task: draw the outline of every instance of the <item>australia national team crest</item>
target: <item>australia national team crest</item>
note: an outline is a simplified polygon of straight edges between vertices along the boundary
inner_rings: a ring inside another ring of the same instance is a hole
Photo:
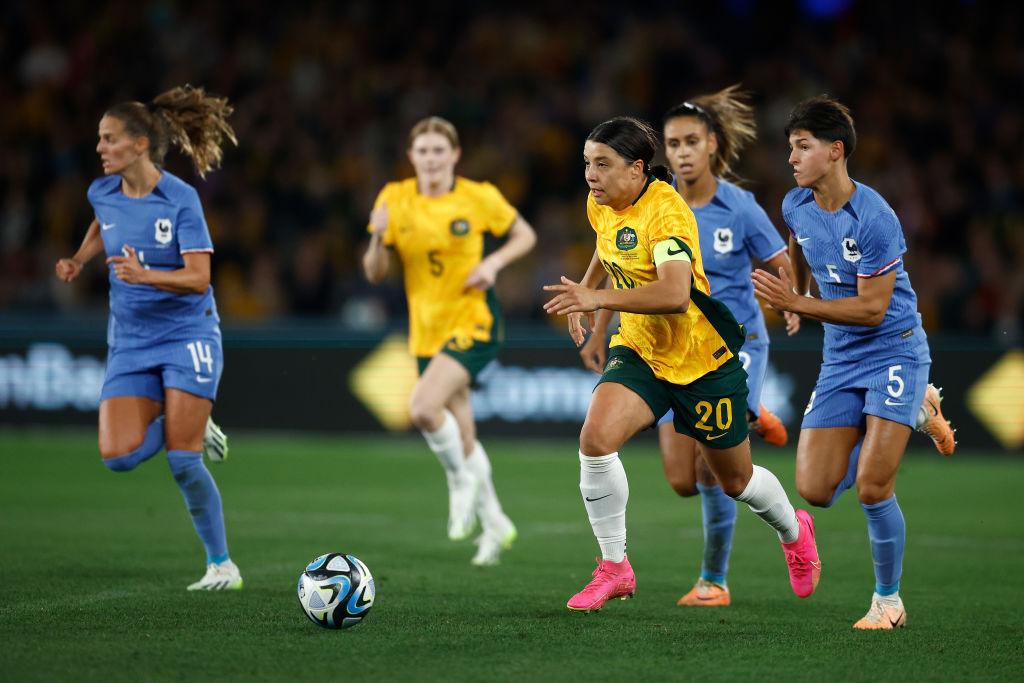
[[[170,219],[164,218],[160,218],[155,221],[155,239],[158,244],[167,244],[171,242],[172,238],[172,224]]]
[[[455,219],[450,224],[450,231],[453,236],[463,236],[469,233],[470,226],[469,225],[469,221],[465,219]]]
[[[621,251],[628,251],[634,249],[637,245],[637,235],[634,229],[627,226],[617,231],[616,236],[616,248]]]
[[[843,258],[849,262],[854,263],[858,262],[862,256],[859,248],[855,240],[851,238],[844,238],[842,241],[842,248]]]
[[[714,250],[718,253],[724,254],[732,252],[734,247],[733,232],[730,227],[720,227],[715,230],[714,235]]]

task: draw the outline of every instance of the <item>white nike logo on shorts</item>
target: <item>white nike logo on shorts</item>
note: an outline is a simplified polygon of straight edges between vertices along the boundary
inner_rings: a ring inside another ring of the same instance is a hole
[[[890,398],[886,398],[884,402],[886,405],[891,406],[900,406],[905,405],[905,402],[898,401],[894,401]]]
[[[804,237],[802,238],[798,236],[797,235],[796,240],[798,244],[802,244],[811,239],[811,237]]]
[[[113,223],[108,224],[106,223],[101,223],[101,229],[103,230],[107,230],[113,228],[117,224]]]
[[[199,375],[196,375],[196,381],[202,383],[207,383],[212,382],[212,378],[210,377],[203,377]]]

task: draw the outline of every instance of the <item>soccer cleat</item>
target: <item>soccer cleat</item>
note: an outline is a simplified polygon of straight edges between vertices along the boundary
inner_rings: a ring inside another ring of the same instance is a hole
[[[771,445],[779,447],[785,446],[788,441],[788,434],[784,425],[778,417],[764,406],[764,404],[760,404],[759,409],[760,412],[758,418],[750,424],[751,430],[761,436],[763,440]]]
[[[794,593],[801,598],[810,596],[814,591],[820,580],[821,565],[815,540],[813,517],[806,510],[798,509],[796,513],[799,525],[799,538],[791,543],[782,543],[789,572],[791,585]]]
[[[477,522],[476,501],[479,488],[479,483],[475,476],[465,466],[457,473],[448,472],[447,477],[449,492],[449,505],[448,536],[450,540],[460,541],[469,537],[474,530]]]
[[[222,563],[216,564],[212,563],[208,565],[205,575],[198,581],[188,586],[187,591],[199,591],[240,590],[243,586],[243,581],[238,567],[229,559]]]
[[[728,606],[730,602],[730,593],[726,586],[700,578],[689,592],[680,598],[677,603],[678,606]]]
[[[952,455],[956,450],[955,431],[950,422],[944,418],[941,409],[941,388],[937,388],[932,384],[928,384],[923,402],[919,412],[916,428],[919,432],[926,434],[932,439],[938,452],[946,457]]]
[[[575,595],[567,602],[567,606],[570,610],[587,612],[599,610],[608,600],[616,598],[623,600],[634,596],[636,588],[636,578],[626,556],[622,562],[617,563],[606,560],[599,560],[599,564],[592,574],[593,578],[584,589]]]
[[[501,551],[510,550],[518,535],[517,530],[510,520],[505,516],[505,523],[499,530],[487,530],[476,539],[478,550],[471,562],[474,566],[493,566],[499,564]]]
[[[203,440],[203,454],[212,462],[222,462],[226,460],[228,456],[228,441],[227,437],[217,424],[210,418],[208,418],[205,429]]]
[[[853,625],[853,628],[860,630],[892,630],[905,627],[907,619],[905,609],[901,599],[897,596],[895,600],[879,596],[875,594],[872,600],[871,606],[867,614]]]

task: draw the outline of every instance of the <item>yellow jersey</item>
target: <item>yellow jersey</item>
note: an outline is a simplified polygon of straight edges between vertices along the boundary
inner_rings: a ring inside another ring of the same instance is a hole
[[[389,217],[383,243],[396,251],[402,263],[409,314],[409,345],[411,353],[418,356],[433,356],[452,338],[459,347],[468,347],[474,340],[488,343],[498,313],[495,298],[477,289],[464,290],[463,282],[482,259],[485,232],[500,237],[508,231],[519,213],[492,184],[456,177],[452,190],[438,197],[428,197],[419,193],[416,177],[387,183],[377,197],[374,207],[386,202]]]
[[[742,329],[725,306],[711,297],[709,281],[703,269],[696,218],[673,186],[651,177],[637,201],[620,211],[595,203],[592,194],[588,196],[587,208],[588,218],[597,236],[597,253],[614,287],[620,289],[644,286],[658,279],[655,258],[656,245],[671,240],[670,254],[687,254],[692,270],[691,300],[687,312],[678,314],[648,314],[620,313],[620,328],[610,341],[611,346],[624,345],[632,349],[650,366],[656,377],[675,384],[686,385],[720,367],[738,351],[743,339]]]

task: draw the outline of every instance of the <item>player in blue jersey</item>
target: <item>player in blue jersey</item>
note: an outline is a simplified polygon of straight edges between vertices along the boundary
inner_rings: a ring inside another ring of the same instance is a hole
[[[901,259],[907,248],[898,217],[877,191],[850,178],[846,164],[856,145],[856,131],[849,110],[838,101],[821,95],[800,103],[790,115],[785,131],[791,148],[789,159],[797,185],[783,200],[783,216],[790,230],[790,254],[796,268],[792,279],[785,269],[775,274],[758,269],[752,276],[756,292],[774,307],[824,322],[825,333],[822,366],[804,415],[797,451],[797,488],[812,505],[827,507],[854,482],[867,520],[876,584],[869,611],[853,628],[890,630],[906,624],[906,612],[899,594],[905,542],[905,521],[895,495],[895,477],[912,429],[926,421],[952,443],[953,434],[934,401],[935,415],[926,416],[930,354],[913,290]],[[819,287],[820,299],[806,296],[811,274]]]
[[[753,195],[728,180],[744,146],[755,139],[756,127],[748,96],[735,85],[718,92],[697,97],[672,108],[663,117],[665,153],[675,178],[674,185],[697,219],[701,249],[713,296],[723,302],[747,331],[740,357],[748,376],[747,420],[752,430],[773,445],[782,446],[788,439],[784,425],[760,401],[767,368],[768,338],[765,322],[751,285],[752,258],[774,269],[790,266],[785,243]],[[660,447],[666,477],[675,491],[684,498],[701,493],[705,547],[700,576],[692,589],[677,601],[680,606],[726,606],[731,600],[726,578],[736,515],[736,502],[725,494],[704,460],[699,443],[674,431],[671,411],[658,421]],[[599,315],[598,326],[581,353],[586,367],[601,372],[606,351],[604,329],[610,315]],[[787,329],[791,335],[799,329],[799,316],[786,313]]]
[[[107,365],[99,412],[99,447],[104,465],[113,471],[130,471],[166,447],[169,466],[207,553],[207,572],[189,590],[241,589],[243,581],[228,553],[220,493],[202,460],[204,441],[208,455],[223,459],[227,444],[209,419],[223,367],[219,319],[210,282],[212,242],[196,189],[162,168],[171,141],[191,158],[200,176],[221,165],[223,138],[236,142],[227,118],[233,112],[226,99],[207,96],[202,89],[185,86],[166,91],[148,104],[127,101],[111,107],[99,122],[97,148],[105,174],[90,185],[88,195],[95,216],[77,253],[56,263],[57,276],[68,283],[78,276],[84,264],[103,251],[109,268],[110,298]]]

